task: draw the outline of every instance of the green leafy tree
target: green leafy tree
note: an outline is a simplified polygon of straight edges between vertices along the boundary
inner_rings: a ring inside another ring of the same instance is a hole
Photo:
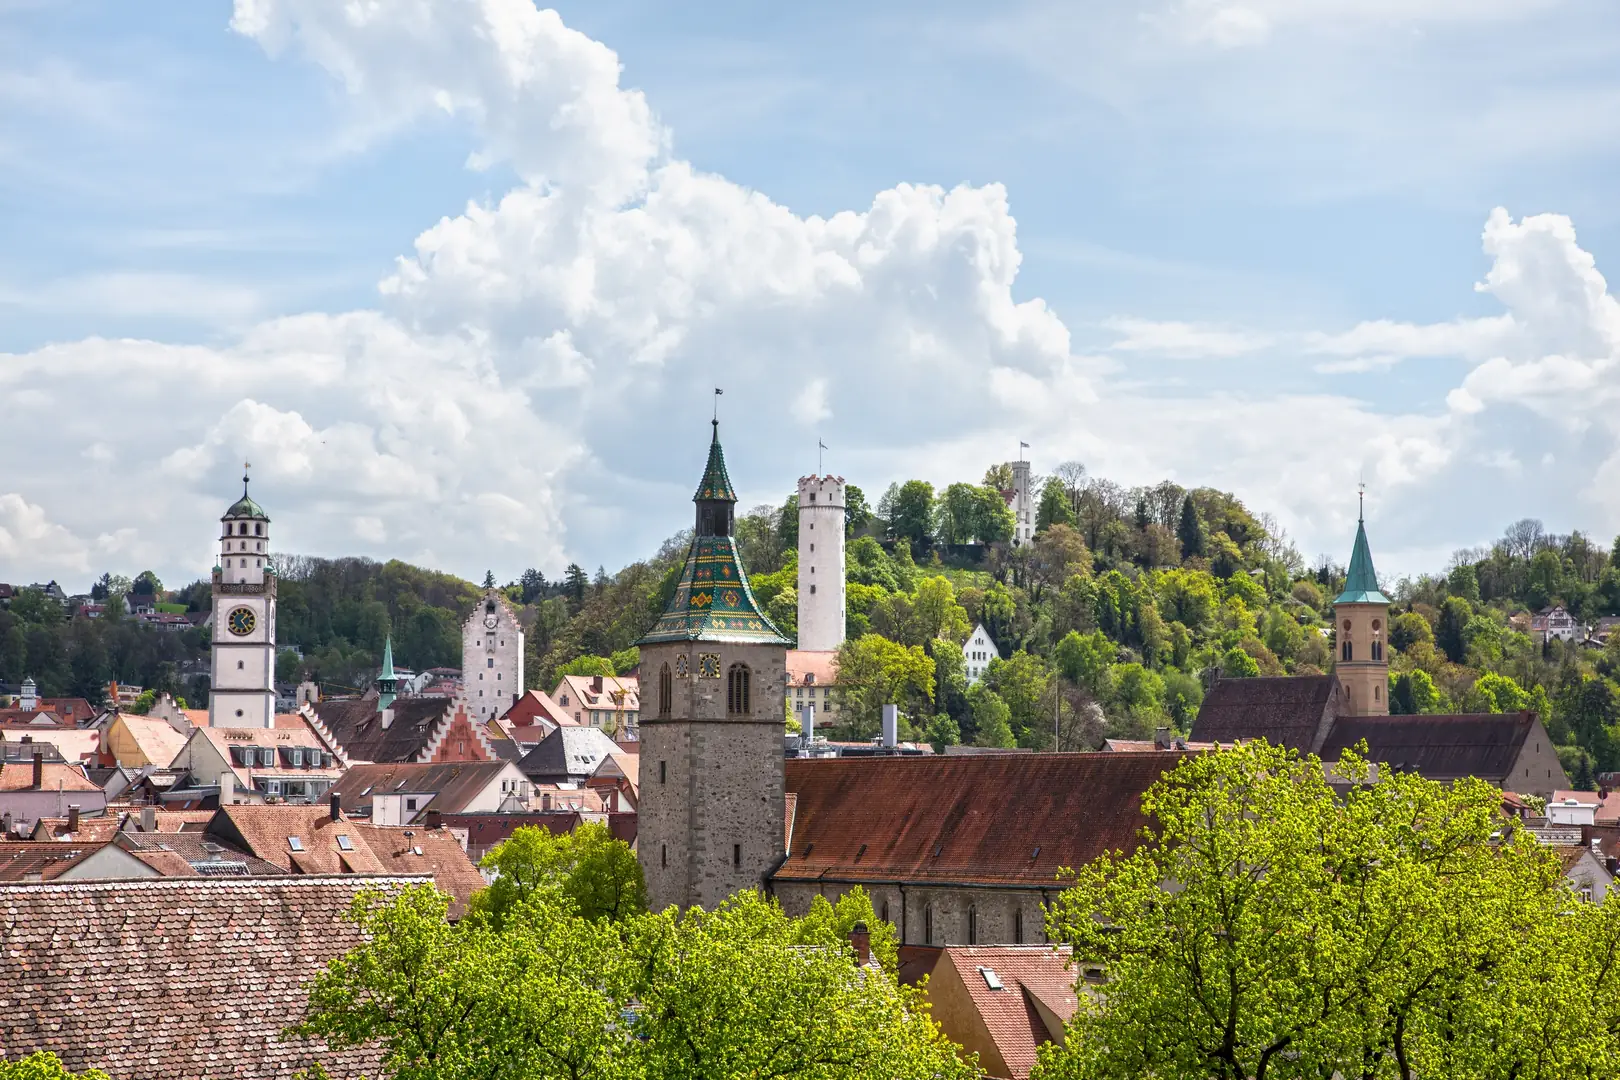
[[[1006,660],[993,659],[984,673],[983,683],[1005,702],[1010,712],[1009,723],[1019,746],[1043,745],[1051,730],[1051,709],[1048,695],[1051,673],[1045,661],[1024,650],[1019,650]]]
[[[924,481],[910,480],[899,486],[892,501],[887,518],[889,531],[894,538],[907,540],[914,548],[926,545],[931,537],[934,521],[934,490],[932,485]]]
[[[845,641],[838,650],[835,694],[839,705],[838,720],[841,733],[857,738],[870,737],[879,731],[882,704],[898,704],[903,713],[912,718],[931,718],[934,714],[933,704],[935,664],[921,646],[904,646],[876,634],[868,634],[858,639]]]
[[[1180,545],[1182,557],[1186,558],[1205,554],[1206,536],[1203,523],[1190,494],[1183,500],[1177,525],[1177,538]]]
[[[1446,577],[1446,591],[1452,596],[1460,598],[1471,604],[1480,602],[1480,590],[1478,577],[1473,564],[1463,563],[1453,568]]]
[[[646,892],[640,865],[629,845],[613,837],[605,824],[587,822],[568,833],[558,834],[544,828],[522,826],[484,857],[479,866],[496,874],[490,886],[474,895],[473,910],[490,918],[497,926],[504,925],[510,913],[538,894],[553,894],[570,902],[572,909],[585,919],[619,921],[646,910]]]
[[[861,488],[853,484],[847,484],[845,488],[845,507],[846,535],[852,537],[869,526],[873,518],[873,513]]]
[[[961,744],[961,731],[957,720],[945,713],[937,713],[928,724],[924,737],[936,754],[944,754],[947,747]]]
[[[108,1080],[108,1074],[101,1070],[93,1068],[78,1074],[71,1073],[54,1053],[47,1051],[39,1051],[15,1060],[0,1059],[0,1080]]]
[[[1466,697],[1464,703],[1467,710],[1471,712],[1503,713],[1521,711],[1529,706],[1529,695],[1511,677],[1493,672],[1485,672],[1478,677]]]
[[[1053,648],[1052,657],[1057,668],[1064,678],[1084,688],[1095,697],[1106,697],[1111,691],[1110,669],[1117,654],[1117,646],[1098,630],[1084,635],[1072,630]]]
[[[1365,765],[1349,754],[1331,776],[1320,761],[1257,742],[1191,758],[1148,790],[1141,803],[1152,823],[1145,843],[1132,854],[1106,856],[1079,870],[1048,918],[1053,938],[1071,944],[1076,967],[1103,967],[1108,981],[1086,990],[1062,1046],[1043,1046],[1038,1080],[1110,1080],[1148,1076],[1189,1078],[1505,1076],[1546,1078],[1607,1075],[1616,1059],[1613,998],[1596,989],[1620,980],[1614,966],[1591,958],[1620,940],[1609,905],[1581,905],[1562,882],[1556,858],[1527,834],[1502,826],[1498,791],[1477,779],[1442,784],[1390,769],[1369,784]],[[1569,1004],[1569,1012],[1548,1017],[1548,998]]]
[[[569,675],[582,676],[597,676],[610,677],[615,675],[614,665],[611,658],[600,656],[582,655],[554,669],[557,677]]]
[[[1405,612],[1390,620],[1389,642],[1395,649],[1404,652],[1420,642],[1434,643],[1434,633],[1427,620],[1415,612]]]
[[[1075,526],[1077,520],[1072,503],[1061,479],[1055,476],[1047,479],[1042,487],[1040,499],[1037,506],[1036,526],[1038,532],[1047,529],[1054,525]]]
[[[1011,710],[1005,701],[981,681],[969,689],[968,698],[974,721],[973,744],[980,747],[1011,748],[1017,745],[1010,722]]]
[[[1403,715],[1414,715],[1439,712],[1441,702],[1440,694],[1429,674],[1420,668],[1391,676],[1388,694],[1391,713]]]
[[[1220,665],[1222,676],[1228,678],[1251,678],[1260,676],[1260,669],[1257,660],[1239,646],[1233,646],[1223,654]]]
[[[1465,660],[1467,644],[1464,637],[1464,629],[1474,613],[1466,600],[1454,596],[1447,599],[1441,609],[1435,639],[1437,645],[1452,663],[1461,663]]]

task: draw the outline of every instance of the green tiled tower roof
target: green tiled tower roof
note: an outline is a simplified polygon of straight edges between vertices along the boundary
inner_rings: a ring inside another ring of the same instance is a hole
[[[1390,600],[1379,589],[1363,521],[1358,518],[1358,527],[1344,590],[1335,600],[1335,604],[1354,603],[1389,604]]]
[[[727,472],[721,446],[718,439],[718,422],[714,420],[712,437],[705,471],[693,501],[712,500],[736,502],[736,496]]]
[[[726,470],[716,421],[704,474],[693,501],[699,505],[698,526],[672,599],[652,629],[638,641],[638,645],[685,641],[702,641],[783,645],[792,644],[761,611],[752,593],[731,532],[731,506],[707,507],[711,503],[731,504],[737,500]]]
[[[248,496],[248,475],[243,476],[244,489],[242,497],[236,502],[230,506],[223,516],[222,520],[230,518],[248,518],[269,521],[268,516],[262,508]]]

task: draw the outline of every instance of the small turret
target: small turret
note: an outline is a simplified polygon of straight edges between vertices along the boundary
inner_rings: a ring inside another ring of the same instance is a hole
[[[396,698],[398,681],[394,669],[391,646],[391,634],[386,639],[381,671],[377,680],[379,691],[378,706],[379,710],[388,708]]]

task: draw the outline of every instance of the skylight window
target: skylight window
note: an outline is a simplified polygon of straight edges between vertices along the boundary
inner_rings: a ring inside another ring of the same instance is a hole
[[[1004,989],[1004,985],[995,971],[988,967],[980,966],[978,970],[990,990],[1000,990]]]
[[[339,834],[335,839],[340,850],[348,852],[354,850],[351,838],[345,834]]]
[[[296,836],[289,836],[287,839],[290,850],[294,852],[302,852],[305,850],[301,838]]]

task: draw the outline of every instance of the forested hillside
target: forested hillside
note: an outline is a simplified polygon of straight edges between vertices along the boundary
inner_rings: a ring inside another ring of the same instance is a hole
[[[1185,731],[1213,678],[1327,671],[1333,659],[1331,600],[1343,583],[1343,568],[1330,562],[1308,567],[1270,514],[1255,514],[1230,494],[1169,483],[1126,489],[1070,463],[1037,480],[1040,497],[1035,542],[1014,548],[1012,516],[999,492],[1012,484],[1007,464],[940,491],[917,479],[892,485],[874,506],[852,485],[848,513],[848,640],[840,655],[841,737],[862,738],[875,733],[881,703],[900,702],[909,735],[935,742],[1073,749],[1095,746],[1106,735],[1145,737],[1161,725]],[[1520,521],[1488,548],[1458,552],[1444,572],[1382,584],[1395,602],[1390,624],[1391,707],[1410,712],[1537,710],[1546,720],[1573,777],[1620,768],[1620,634],[1605,649],[1531,639],[1527,613],[1561,603],[1586,625],[1620,612],[1620,545],[1546,533],[1535,521]],[[278,640],[291,647],[278,661],[278,681],[312,677],[336,694],[368,686],[388,634],[401,667],[459,666],[461,625],[482,589],[470,581],[392,561],[282,557]],[[162,634],[117,617],[123,593],[157,589],[177,609],[205,610],[210,594],[205,580],[168,594],[148,573],[133,580],[104,576],[97,591],[114,599],[104,620],[71,619],[39,594],[24,592],[0,618],[0,679],[37,678],[42,693],[98,697],[109,679],[204,696],[205,633]],[[503,588],[528,627],[529,684],[549,687],[562,671],[626,671],[638,661],[633,645],[669,600],[690,536],[672,535],[653,556],[610,575],[571,564],[557,581],[533,569]],[[736,535],[758,599],[787,634],[796,632],[797,507],[793,498],[739,515]],[[1001,651],[980,684],[968,689],[959,645],[981,621]]]

